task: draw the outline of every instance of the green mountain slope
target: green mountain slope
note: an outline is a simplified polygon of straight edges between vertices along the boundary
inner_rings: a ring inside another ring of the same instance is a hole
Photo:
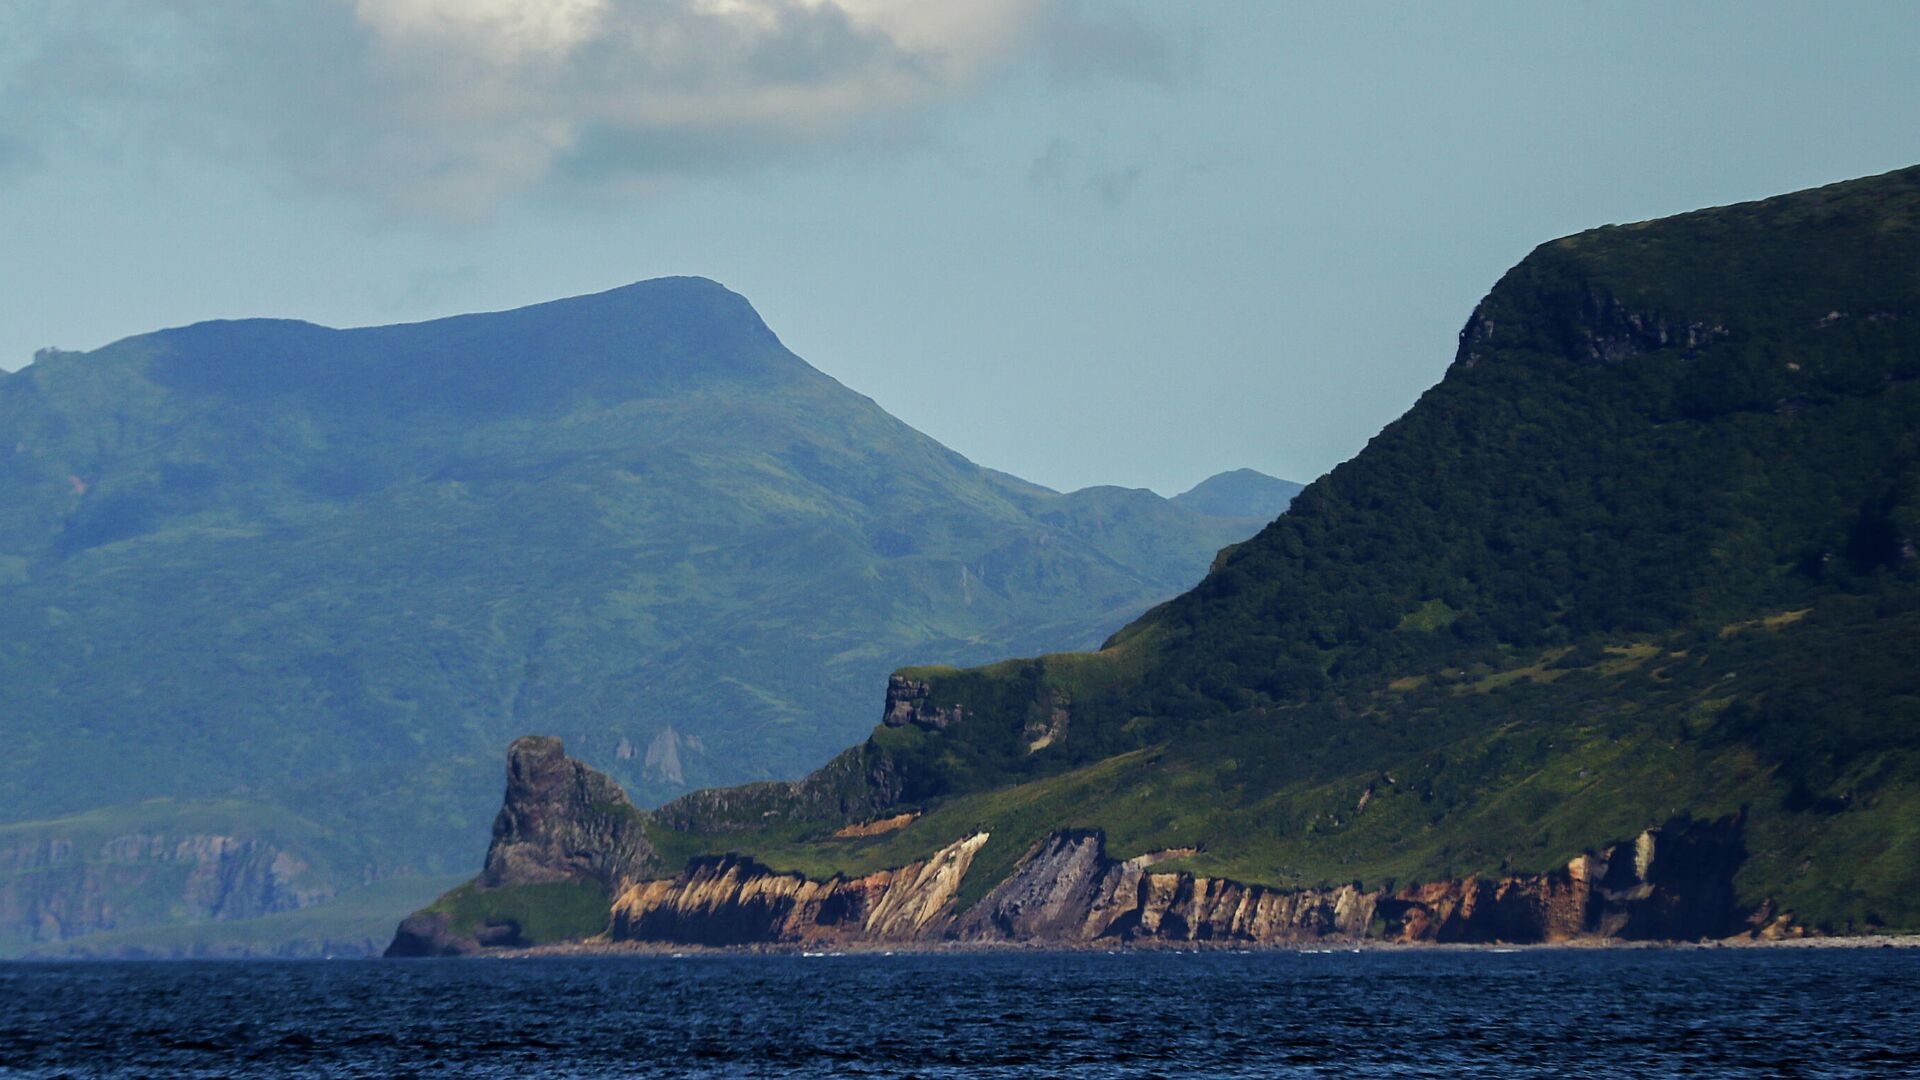
[[[1468,321],[1446,376],[1359,455],[1301,493],[1282,518],[1222,555],[1201,585],[1139,618],[1095,653],[1052,655],[977,668],[909,667],[894,678],[888,725],[789,800],[717,792],[668,807],[652,828],[666,870],[685,854],[731,851],[816,877],[903,865],[978,832],[989,832],[958,896],[975,903],[1052,831],[1097,828],[1116,857],[1179,851],[1168,867],[1291,890],[1358,882],[1368,888],[1559,869],[1575,856],[1675,820],[1739,821],[1743,849],[1733,884],[1741,912],[1789,911],[1803,927],[1920,931],[1920,270],[1920,167],[1773,199],[1581,234],[1543,245],[1502,278]],[[874,836],[832,836],[841,820],[916,811],[912,824]]]
[[[911,658],[981,661],[1012,651],[1093,645],[1143,606],[1193,584],[1220,545],[1252,534],[1262,522],[1195,513],[1145,491],[1102,487],[1063,495],[969,463],[792,355],[739,296],[703,279],[666,279],[509,312],[346,331],[275,319],[209,323],[130,338],[88,354],[49,352],[0,381],[0,711],[10,752],[0,757],[0,822],[42,822],[103,808],[166,837],[246,837],[248,814],[217,826],[169,819],[160,800],[214,800],[292,810],[339,850],[294,853],[334,871],[317,893],[398,872],[434,873],[476,854],[497,799],[496,747],[525,728],[551,728],[648,803],[700,786],[795,773],[823,760],[871,725],[869,686]],[[15,882],[16,929],[45,939],[103,927],[49,917],[60,899]],[[166,912],[173,900],[151,897],[121,909]]]
[[[1270,520],[1284,512],[1303,485],[1275,478],[1251,469],[1243,468],[1220,473],[1208,478],[1187,491],[1173,497],[1171,502],[1196,512],[1215,516],[1248,517]]]

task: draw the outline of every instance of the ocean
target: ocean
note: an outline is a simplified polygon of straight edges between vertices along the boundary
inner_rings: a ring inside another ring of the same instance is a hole
[[[1920,948],[1269,951],[760,955],[506,960],[0,963],[0,1076],[700,1076],[1129,1077],[1168,1076],[1920,1076]]]

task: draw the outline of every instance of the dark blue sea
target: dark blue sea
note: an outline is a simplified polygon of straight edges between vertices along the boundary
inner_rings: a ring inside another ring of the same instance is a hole
[[[766,956],[505,961],[183,962],[0,965],[0,1075],[9,1076],[1030,1076],[1920,1076],[1920,949],[1373,951],[1362,953],[1137,953]]]

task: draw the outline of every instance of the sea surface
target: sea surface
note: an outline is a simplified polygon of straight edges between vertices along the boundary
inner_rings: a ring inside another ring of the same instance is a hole
[[[971,1076],[1920,1076],[1920,949],[1752,949],[1290,952],[750,955],[499,961],[117,962],[0,964],[0,1076]]]

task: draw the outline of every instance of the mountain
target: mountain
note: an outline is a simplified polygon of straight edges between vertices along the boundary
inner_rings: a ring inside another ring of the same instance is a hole
[[[1171,498],[1174,504],[1198,513],[1212,516],[1254,518],[1268,521],[1284,512],[1304,485],[1269,476],[1255,470],[1243,468],[1215,474],[1187,491]]]
[[[692,794],[635,819],[647,839],[605,875],[593,924],[614,940],[701,942],[965,940],[1539,940],[1920,931],[1920,167],[1771,199],[1583,233],[1542,245],[1500,279],[1468,320],[1445,376],[1359,454],[1307,488],[1260,534],[1223,552],[1198,587],[1149,611],[1095,651],[972,667],[914,667],[891,675],[881,726],[805,781]],[[500,936],[538,943],[510,874],[463,888],[403,925],[394,953],[468,951]],[[520,839],[504,813],[495,846]]]
[[[440,873],[477,855],[496,799],[496,747],[528,727],[565,731],[574,749],[650,803],[702,786],[796,774],[866,731],[866,688],[909,659],[979,662],[1011,651],[1092,646],[1140,609],[1198,581],[1218,547],[1252,534],[1264,522],[1197,513],[1145,491],[1098,487],[1065,495],[977,466],[902,423],[789,352],[742,298],[709,281],[682,277],[500,313],[346,331],[279,319],[205,323],[126,339],[91,353],[46,352],[0,382],[0,706],[10,751],[0,758],[0,949],[173,920],[279,916],[394,876]]]

